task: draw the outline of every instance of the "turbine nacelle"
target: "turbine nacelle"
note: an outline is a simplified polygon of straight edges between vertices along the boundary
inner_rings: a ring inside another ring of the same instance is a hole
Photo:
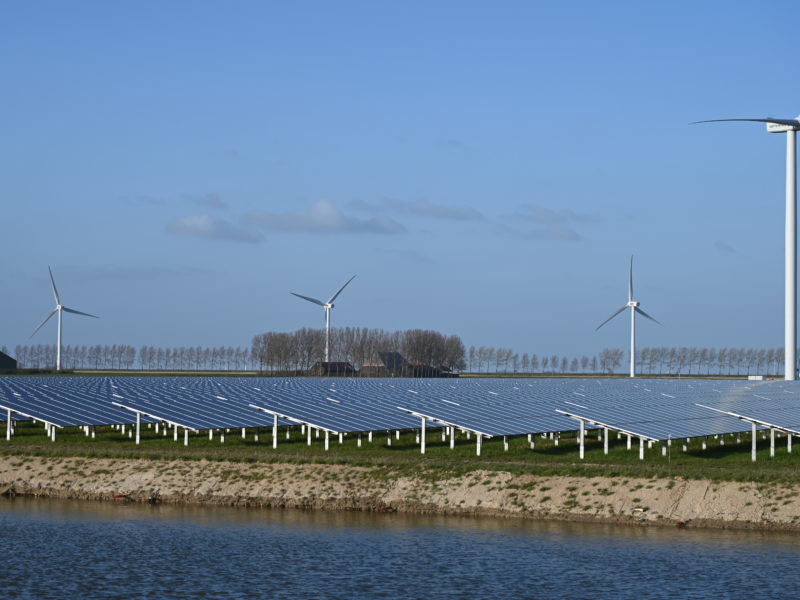
[[[627,304],[627,306],[635,308],[639,306],[640,304],[639,302],[635,301],[629,301]]]

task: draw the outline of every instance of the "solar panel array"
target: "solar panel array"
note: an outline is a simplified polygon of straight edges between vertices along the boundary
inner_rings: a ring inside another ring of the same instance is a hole
[[[264,378],[148,377],[0,377],[0,407],[60,426],[133,423],[135,410],[153,422],[161,420],[192,430],[273,426],[273,413],[281,415],[280,424],[304,423],[336,432],[358,432],[420,428],[421,414],[440,423],[492,436],[577,430],[577,421],[555,411],[560,410],[592,423],[659,440],[748,431],[748,426],[739,419],[710,410],[701,405],[761,414],[800,431],[800,383],[688,380],[554,378],[550,379],[498,378],[474,379]]]

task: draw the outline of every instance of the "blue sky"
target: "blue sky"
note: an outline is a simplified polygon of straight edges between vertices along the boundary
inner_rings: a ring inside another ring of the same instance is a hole
[[[332,325],[395,329],[429,328],[460,335],[465,343],[572,356],[627,345],[628,321],[620,317],[596,333],[594,328],[626,300],[627,266],[633,253],[636,298],[664,327],[645,322],[638,329],[640,345],[781,347],[783,343],[783,256],[785,139],[756,124],[687,125],[694,120],[743,116],[791,118],[800,114],[800,84],[794,75],[795,29],[782,20],[797,7],[791,2],[179,2],[34,2],[6,2],[0,22],[0,175],[3,197],[2,345],[23,344],[53,305],[46,266],[51,264],[65,305],[101,316],[99,321],[66,315],[65,344],[247,345],[258,332],[323,326],[323,312],[288,292],[326,298],[353,274],[359,275],[338,299]],[[31,341],[53,344],[56,327],[48,325]]]

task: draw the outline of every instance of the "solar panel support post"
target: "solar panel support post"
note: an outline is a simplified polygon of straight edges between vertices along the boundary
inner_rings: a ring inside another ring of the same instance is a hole
[[[770,458],[774,458],[775,452],[775,430],[774,428],[770,428]]]
[[[752,462],[756,462],[757,452],[757,438],[756,423],[751,421],[751,458]]]
[[[178,440],[178,428],[177,424],[173,424],[173,441],[177,442]]]
[[[603,428],[603,443],[604,455],[608,455],[609,437],[609,429],[607,428]]]
[[[188,438],[188,434],[189,430],[188,429],[184,429],[184,446],[188,446],[189,443]]]
[[[278,444],[278,418],[277,414],[273,414],[273,426],[272,441],[272,445],[273,449],[276,449]]]
[[[358,433],[357,436],[357,447],[359,447],[360,448],[362,446],[361,433]]]
[[[481,456],[482,441],[482,434],[478,433],[476,433],[476,454],[477,456]]]
[[[706,450],[707,448],[707,436],[703,436],[702,443],[702,450]]]
[[[368,433],[368,442],[371,443],[372,443],[373,439],[373,432],[370,430]]]
[[[792,435],[791,433],[787,433],[787,453],[792,453]]]
[[[329,431],[326,429],[324,433],[324,447],[325,451],[329,451]]]
[[[140,412],[136,412],[136,432],[135,441],[136,445],[139,445],[140,443],[141,413]]]
[[[208,433],[209,440],[212,440],[213,438],[213,429],[209,428]]]
[[[579,436],[579,458],[583,461],[585,454],[585,420],[579,420],[580,425]]]
[[[421,417],[420,441],[421,454],[425,454],[426,450],[426,425],[427,421],[426,417]]]
[[[629,434],[627,434],[627,450],[631,450],[632,444],[632,436]]]
[[[639,440],[639,458],[640,460],[644,460],[644,438],[640,437]]]
[[[52,442],[55,442],[56,438],[56,429],[55,425],[51,425],[51,430],[50,437]]]
[[[312,434],[311,427],[309,426],[303,426],[306,428],[307,432],[307,445],[310,446],[312,445]]]
[[[339,440],[339,444],[341,445],[343,444],[343,440],[344,436],[343,432],[339,432],[338,435]]]
[[[455,427],[451,427],[449,428],[450,432],[450,449],[453,450],[454,448],[455,443],[456,431]]]
[[[243,426],[241,430],[242,438],[242,439],[246,439],[246,428],[244,427]]]
[[[10,441],[11,437],[12,427],[12,413],[11,409],[7,409],[6,430],[6,441]]]
[[[392,444],[391,430],[390,432],[390,430],[387,430],[387,445],[389,448]]]
[[[509,448],[507,436],[503,436],[503,439],[504,451],[508,451]]]

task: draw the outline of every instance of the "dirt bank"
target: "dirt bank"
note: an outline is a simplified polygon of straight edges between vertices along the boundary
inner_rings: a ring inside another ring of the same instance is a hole
[[[425,513],[483,515],[566,520],[597,520],[668,525],[800,529],[800,486],[675,479],[590,478],[522,475],[493,471],[476,471],[456,476],[428,473],[409,474],[382,467],[359,467],[340,465],[235,463],[231,462],[64,458],[17,456],[0,458],[0,493],[75,499],[232,505],[334,510],[374,510]]]

